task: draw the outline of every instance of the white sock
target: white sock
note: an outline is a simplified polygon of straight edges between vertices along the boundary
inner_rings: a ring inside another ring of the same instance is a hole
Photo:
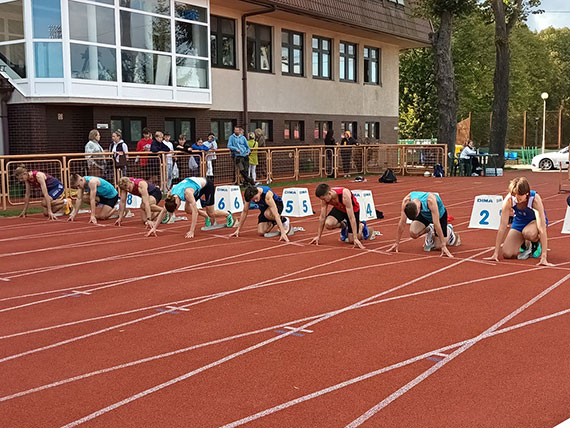
[[[453,245],[455,241],[455,238],[452,226],[450,225],[447,226],[448,231],[449,241],[449,245]]]

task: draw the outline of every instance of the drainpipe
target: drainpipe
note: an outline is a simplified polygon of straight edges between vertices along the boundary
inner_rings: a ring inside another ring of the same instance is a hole
[[[8,111],[7,102],[10,98],[14,89],[10,82],[0,74],[0,155],[5,155],[9,153],[8,126],[8,116],[7,118]]]
[[[242,33],[242,64],[243,108],[243,118],[244,122],[243,126],[246,133],[249,123],[248,100],[248,85],[247,78],[248,80],[247,57],[247,24],[246,19],[252,16],[266,14],[274,12],[277,8],[274,6],[267,6],[268,9],[243,14],[241,19]]]

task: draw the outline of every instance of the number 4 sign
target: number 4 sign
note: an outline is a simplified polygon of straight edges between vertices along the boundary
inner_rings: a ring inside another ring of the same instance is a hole
[[[371,190],[353,190],[352,193],[356,198],[360,206],[360,220],[368,221],[370,220],[377,219],[376,210]]]
[[[501,212],[503,201],[503,197],[499,195],[480,195],[475,197],[470,220],[469,228],[484,229],[498,230],[500,224]]]

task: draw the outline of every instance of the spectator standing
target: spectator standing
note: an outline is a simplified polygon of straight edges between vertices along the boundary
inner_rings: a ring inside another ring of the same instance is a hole
[[[174,147],[172,142],[170,142],[171,136],[167,131],[164,134],[163,144],[169,148],[170,153],[166,155],[167,169],[167,173],[168,188],[169,190],[172,186],[173,174],[172,174],[174,166]]]
[[[243,178],[244,182],[253,186],[255,183],[248,174],[249,165],[248,156],[250,152],[250,149],[246,139],[242,134],[243,130],[238,127],[234,127],[234,133],[229,138],[228,143],[228,147],[235,158],[236,166]]]
[[[152,133],[148,128],[144,128],[142,132],[143,137],[137,144],[136,152],[150,152],[152,143]],[[145,179],[149,179],[148,168],[148,158],[145,156],[141,157],[137,157],[137,161],[139,164],[141,170],[140,172],[140,176]]]
[[[105,173],[106,163],[104,156],[86,155],[87,162],[88,172],[89,176],[104,177]],[[89,141],[85,147],[85,154],[105,153],[99,142],[100,140],[100,134],[98,130],[94,129],[89,132]]]
[[[148,163],[149,175],[150,177],[148,181],[153,184],[159,186],[160,182],[159,178],[160,176],[160,161],[158,157],[152,157],[148,159]],[[164,144],[164,133],[161,131],[156,131],[153,139],[151,145],[151,152],[154,153],[171,152],[168,146]]]
[[[208,147],[206,146],[201,138],[199,138],[196,143],[191,146],[193,152],[197,154],[190,159],[190,162],[193,176],[200,176],[200,172],[201,152],[208,151]]]
[[[126,177],[127,169],[127,159],[128,147],[126,143],[122,140],[122,131],[119,129],[112,133],[112,142],[110,146],[109,150],[113,155],[113,164],[115,169],[121,171],[122,175]]]
[[[261,151],[258,155],[258,165],[257,169],[259,169],[260,175],[261,177],[266,176],[267,180],[266,181],[267,185],[271,183],[271,179],[267,173],[266,166],[266,151]],[[261,128],[256,128],[254,131],[258,147],[262,148],[266,147],[266,136]]]
[[[257,186],[256,172],[256,168],[258,164],[258,141],[256,141],[254,132],[250,132],[248,135],[248,145],[251,151],[249,155],[249,169],[248,174]]]
[[[343,146],[341,150],[341,155],[343,167],[344,177],[350,177],[350,172],[352,153],[352,146],[357,144],[356,140],[351,136],[351,132],[347,130],[344,133],[344,135],[341,141],[341,146]]]
[[[335,145],[334,130],[329,129],[326,134],[324,140],[326,156],[326,163],[325,170],[329,168],[331,173],[327,176],[332,179],[334,176],[333,151],[334,152],[333,146]]]
[[[210,132],[207,139],[204,143],[204,146],[208,147],[208,153],[206,157],[207,165],[207,170],[206,177],[214,182],[214,162],[216,159],[216,151],[218,148],[217,141],[214,134]]]
[[[188,149],[191,150],[191,146],[186,145],[187,142],[185,134],[180,134],[178,137],[178,141],[175,147],[175,151],[180,155],[188,155],[189,153]],[[180,156],[177,163],[179,170],[179,179],[189,176],[188,162],[186,156]]]

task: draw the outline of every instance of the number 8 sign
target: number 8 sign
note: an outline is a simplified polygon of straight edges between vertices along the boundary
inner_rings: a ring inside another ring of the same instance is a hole
[[[501,212],[503,201],[503,197],[499,195],[480,195],[475,197],[470,221],[469,228],[484,229],[498,230],[500,223]]]

